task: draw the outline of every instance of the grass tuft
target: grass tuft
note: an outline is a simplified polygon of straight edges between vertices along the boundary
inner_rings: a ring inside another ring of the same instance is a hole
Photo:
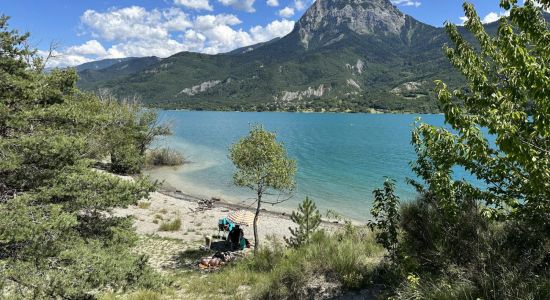
[[[159,149],[154,149],[147,152],[146,157],[146,165],[151,166],[176,166],[184,164],[185,160],[183,155],[177,151],[169,148],[163,148]]]
[[[181,228],[182,223],[180,218],[178,215],[174,220],[166,222],[162,222],[159,227],[159,231],[169,231],[171,232],[180,230]]]
[[[147,209],[151,206],[151,202],[144,201],[139,201],[141,202],[138,202],[137,206],[139,207],[137,208],[143,209]]]

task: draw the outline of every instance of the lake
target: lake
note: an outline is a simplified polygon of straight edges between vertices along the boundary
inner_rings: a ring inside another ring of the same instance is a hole
[[[321,212],[331,209],[353,219],[368,220],[373,197],[371,191],[382,186],[386,176],[397,181],[397,193],[403,201],[414,199],[416,195],[412,187],[405,183],[406,178],[414,177],[409,164],[415,159],[414,149],[410,143],[413,124],[416,118],[421,117],[422,121],[435,125],[443,125],[443,115],[381,114],[354,114],[257,112],[215,112],[159,111],[159,117],[162,122],[169,122],[174,134],[157,141],[158,146],[173,148],[182,152],[190,163],[178,168],[163,168],[150,171],[151,176],[187,193],[203,197],[218,197],[235,202],[253,203],[253,191],[234,187],[232,183],[232,175],[235,169],[228,157],[228,148],[248,132],[250,124],[261,123],[266,129],[276,132],[278,140],[284,142],[290,157],[297,161],[296,192],[291,199],[277,207],[266,207],[272,209],[288,210],[294,208],[306,195],[314,200]]]

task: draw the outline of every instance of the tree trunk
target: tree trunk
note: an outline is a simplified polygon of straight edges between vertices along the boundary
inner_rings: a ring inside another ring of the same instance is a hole
[[[255,243],[254,248],[254,256],[256,256],[260,241],[259,240],[257,229],[257,222],[260,211],[261,205],[262,191],[260,187],[257,192],[257,206],[253,223],[253,227]]]

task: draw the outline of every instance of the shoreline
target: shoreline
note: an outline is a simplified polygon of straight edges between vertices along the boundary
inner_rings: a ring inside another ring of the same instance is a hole
[[[214,206],[233,210],[243,210],[255,212],[256,208],[250,205],[245,205],[228,201],[222,198],[212,197],[209,200],[202,197],[186,193],[172,187],[169,188],[165,187],[156,190],[156,192],[169,197],[183,201],[197,203],[207,200],[212,201]],[[265,214],[278,218],[282,218],[290,220],[291,211],[280,211],[270,210],[266,208],[261,208],[260,210],[262,215]],[[322,217],[321,223],[339,226],[343,225],[344,221],[333,220]],[[344,216],[342,218],[348,220],[354,224],[366,224],[363,222],[348,218]]]
[[[229,113],[233,112],[240,113],[281,113],[304,114],[354,114],[377,115],[445,115],[441,112],[422,112],[400,111],[384,111],[380,110],[366,111],[310,111],[306,110],[300,111],[286,111],[282,110],[272,111],[266,111],[268,110],[261,111],[249,110],[251,111],[243,110],[204,110],[196,109],[174,108],[150,107],[146,107],[149,109],[167,111],[199,112],[224,112]]]
[[[226,208],[233,209],[239,209],[248,210],[254,212],[256,208],[253,201],[249,204],[244,200],[218,193],[214,194],[208,192],[209,190],[197,193],[197,191],[193,192],[171,184],[168,179],[159,178],[154,176],[155,171],[162,171],[166,169],[175,170],[185,167],[186,163],[182,164],[184,165],[167,167],[168,166],[157,166],[146,169],[144,173],[151,177],[151,179],[158,181],[160,186],[156,191],[167,196],[186,201],[197,203],[200,201],[216,199],[214,202]],[[276,217],[283,217],[290,220],[290,216],[297,208],[297,206],[289,207],[284,202],[279,205],[274,205],[264,204],[261,209],[261,213],[266,213]],[[351,217],[339,211],[332,209],[339,217],[338,219],[334,218],[328,218],[319,207],[323,223],[343,224],[348,221],[355,225],[362,225],[366,224],[366,220],[362,220]]]

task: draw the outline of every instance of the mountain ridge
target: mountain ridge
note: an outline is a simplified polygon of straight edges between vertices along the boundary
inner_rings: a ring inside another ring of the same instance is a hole
[[[262,110],[362,111],[381,110],[385,111],[438,112],[433,81],[440,78],[455,87],[463,84],[462,78],[451,66],[441,49],[448,39],[444,29],[425,24],[401,12],[388,0],[317,0],[303,15],[288,35],[263,43],[240,48],[227,53],[212,55],[188,52],[181,52],[163,59],[144,58],[141,66],[135,67],[134,72],[114,72],[123,62],[105,69],[82,72],[78,85],[85,90],[108,89],[119,97],[140,95],[145,104],[153,107],[205,110]]]

